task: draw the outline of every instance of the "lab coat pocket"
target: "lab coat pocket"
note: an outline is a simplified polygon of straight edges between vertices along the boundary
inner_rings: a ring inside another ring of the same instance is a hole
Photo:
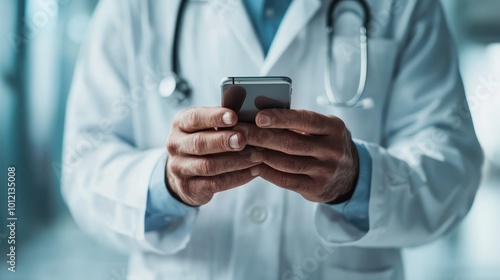
[[[323,279],[331,279],[354,280],[361,279],[365,280],[375,279],[379,280],[394,279],[403,279],[401,262],[399,249],[374,249],[354,247],[338,247],[333,250],[323,269]]]
[[[380,104],[374,104],[382,108],[385,97],[390,89],[394,79],[395,74],[394,72],[397,54],[397,44],[395,41],[379,38],[369,39],[368,52],[368,57],[367,80],[365,96],[373,98]]]

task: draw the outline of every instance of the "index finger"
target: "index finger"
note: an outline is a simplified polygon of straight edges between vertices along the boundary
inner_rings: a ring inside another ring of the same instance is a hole
[[[256,116],[256,124],[262,128],[267,128],[286,129],[299,131],[314,135],[328,135],[335,131],[345,126],[342,120],[336,117],[332,116],[323,115],[315,112],[304,110],[280,109],[266,109],[260,111]]]
[[[229,109],[221,107],[197,107],[195,108],[190,108],[178,113],[174,119],[174,126],[178,127],[183,131],[189,133],[205,130],[217,127],[231,127],[235,125],[237,121],[237,116],[235,112]]]

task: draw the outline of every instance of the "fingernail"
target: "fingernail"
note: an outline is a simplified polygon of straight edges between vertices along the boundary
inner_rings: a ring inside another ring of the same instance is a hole
[[[255,151],[257,152],[253,152],[250,157],[250,161],[253,163],[259,163],[263,161],[263,156],[261,152]]]
[[[250,170],[252,176],[255,177],[259,175],[260,173],[260,168],[257,166],[253,167]]]
[[[269,126],[271,124],[271,120],[270,117],[264,114],[261,114],[259,118],[259,125],[262,127]]]
[[[224,112],[222,119],[224,124],[229,125],[233,124],[232,117],[231,118],[231,113],[227,112],[225,114]]]
[[[236,150],[237,149],[241,148],[240,147],[238,136],[239,135],[236,134],[232,135],[229,139],[229,143],[231,148]]]

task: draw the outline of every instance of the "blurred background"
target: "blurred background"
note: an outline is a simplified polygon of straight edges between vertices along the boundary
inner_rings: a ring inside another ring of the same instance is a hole
[[[61,198],[59,186],[60,159],[66,99],[78,50],[97,0],[2,0],[0,4],[0,150],[1,183],[7,180],[7,166],[16,166],[17,191],[17,265],[15,274],[7,271],[6,259],[7,245],[7,227],[0,227],[0,279],[89,279],[126,280],[126,256],[91,239],[77,228]],[[487,158],[482,183],[471,211],[460,227],[434,243],[422,247],[404,250],[407,279],[500,279],[500,0],[442,0],[459,49],[461,69],[476,129]],[[2,222],[6,220],[6,191],[3,186],[0,194]]]

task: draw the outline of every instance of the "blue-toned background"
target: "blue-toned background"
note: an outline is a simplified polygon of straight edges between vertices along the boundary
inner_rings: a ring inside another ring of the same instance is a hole
[[[0,261],[0,279],[81,279],[126,280],[126,256],[89,238],[75,226],[60,196],[58,172],[60,161],[65,104],[76,56],[90,17],[97,0],[1,0],[0,5],[0,204]],[[405,251],[405,261],[408,279],[444,279],[500,279],[500,0],[443,0],[449,22],[454,32],[460,53],[461,68],[476,128],[487,158],[483,181],[471,212],[462,225],[456,230],[430,245]],[[7,272],[6,257],[7,234],[6,221],[7,199],[6,195],[7,169],[11,165],[16,167],[17,191],[17,273]]]

